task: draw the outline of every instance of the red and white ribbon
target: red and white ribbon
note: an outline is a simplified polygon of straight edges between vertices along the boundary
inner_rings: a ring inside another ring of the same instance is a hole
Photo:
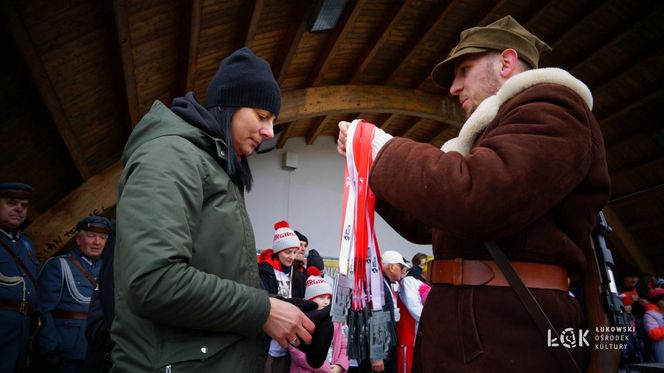
[[[344,184],[344,199],[342,217],[339,263],[339,273],[349,278],[353,284],[352,297],[352,310],[365,309],[367,301],[370,301],[372,310],[381,310],[384,304],[380,254],[374,230],[374,219],[375,197],[368,184],[368,176],[373,161],[371,153],[371,143],[375,129],[374,125],[363,120],[354,120],[349,127],[346,143],[346,168]]]

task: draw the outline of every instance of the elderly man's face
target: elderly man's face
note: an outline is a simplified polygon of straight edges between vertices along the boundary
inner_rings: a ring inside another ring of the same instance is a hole
[[[105,245],[108,238],[108,234],[81,230],[76,237],[76,241],[82,253],[86,256],[90,258],[95,258],[99,257],[102,253]]]
[[[385,275],[390,281],[395,282],[399,281],[405,277],[406,272],[407,268],[401,264],[389,264],[383,267]]]
[[[501,86],[499,79],[499,75],[500,59],[498,54],[494,53],[478,53],[460,57],[455,67],[455,77],[452,85],[450,88],[450,94],[454,96],[459,96],[459,101],[465,113],[467,118],[473,113],[484,99],[495,94]]]
[[[8,198],[0,198],[0,227],[7,229],[14,230],[18,228],[26,219],[29,205],[29,201],[24,199]]]

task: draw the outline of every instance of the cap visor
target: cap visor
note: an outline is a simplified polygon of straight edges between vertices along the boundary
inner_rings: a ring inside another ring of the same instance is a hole
[[[436,65],[432,71],[431,76],[433,82],[439,87],[447,91],[449,91],[454,79],[454,71],[455,63],[458,58],[469,54],[482,53],[487,52],[487,48],[471,47],[467,47],[455,52],[455,53]]]

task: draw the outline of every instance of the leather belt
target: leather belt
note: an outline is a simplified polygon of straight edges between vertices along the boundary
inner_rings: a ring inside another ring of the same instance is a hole
[[[31,304],[26,301],[14,301],[10,300],[0,299],[0,308],[8,309],[15,311],[20,314],[29,316],[33,314],[35,310],[35,305]]]
[[[473,286],[491,286],[510,287],[510,285],[494,261],[486,260],[466,260],[462,258],[433,260],[429,264],[426,273],[431,284],[450,284],[456,286],[462,286],[466,285]],[[561,266],[549,264],[511,261],[513,267],[528,288],[551,289],[569,292],[569,281],[567,270]]]
[[[71,311],[57,310],[57,309],[51,312],[51,313],[54,318],[68,319],[85,320],[86,320],[88,316],[88,312],[81,312]]]

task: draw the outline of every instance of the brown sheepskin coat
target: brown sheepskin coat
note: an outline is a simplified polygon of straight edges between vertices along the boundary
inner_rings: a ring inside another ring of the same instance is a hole
[[[586,245],[598,212],[608,201],[610,186],[603,141],[599,127],[591,111],[593,98],[585,85],[561,69],[538,69],[521,73],[507,81],[497,94],[485,100],[464,125],[458,138],[439,149],[403,138],[393,138],[383,147],[376,158],[370,174],[370,184],[377,197],[377,211],[401,235],[415,243],[432,243],[435,259],[491,259],[482,242],[495,240],[510,260],[554,264],[566,267],[571,275],[581,272],[587,263],[581,248]],[[562,372],[554,354],[511,288],[507,287],[471,286],[456,287],[452,285],[433,285],[423,312],[417,337],[413,372]],[[584,318],[578,301],[565,291],[535,289],[533,292],[557,330],[581,328]],[[577,348],[572,351],[581,367],[586,366],[590,350]]]

